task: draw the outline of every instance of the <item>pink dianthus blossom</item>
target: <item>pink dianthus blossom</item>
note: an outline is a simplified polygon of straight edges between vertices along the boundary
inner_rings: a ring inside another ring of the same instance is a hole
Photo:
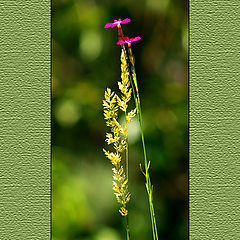
[[[107,28],[112,27],[112,28],[121,24],[125,24],[131,21],[131,20],[127,18],[123,20],[122,21],[120,17],[119,20],[114,20],[114,23],[107,23],[104,28]]]
[[[129,45],[133,42],[136,41],[138,41],[142,38],[138,36],[139,37],[131,38],[129,39],[128,37],[124,37],[123,40],[118,41],[117,43],[118,45],[126,43]]]

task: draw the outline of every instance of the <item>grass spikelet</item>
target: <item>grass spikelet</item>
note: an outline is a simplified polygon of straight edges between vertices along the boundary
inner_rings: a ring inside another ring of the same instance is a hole
[[[127,62],[127,57],[126,53],[125,48],[122,48],[121,59],[121,82],[118,82],[118,86],[120,91],[121,91],[122,95],[121,96],[121,100],[119,97],[117,100],[118,105],[122,111],[126,112],[128,106],[127,104],[131,99],[131,94],[132,90],[130,87],[130,83],[128,67]]]
[[[121,81],[118,82],[118,86],[120,93],[120,97],[109,88],[105,92],[105,99],[103,100],[104,118],[106,121],[106,125],[111,128],[111,132],[106,133],[106,141],[108,145],[112,145],[114,150],[112,153],[104,149],[103,150],[106,156],[111,162],[114,167],[113,170],[113,178],[112,187],[117,200],[121,205],[119,211],[122,216],[125,217],[126,221],[127,239],[130,239],[128,224],[128,215],[127,204],[130,200],[130,194],[128,190],[128,125],[127,125],[136,114],[136,108],[129,112],[128,111],[128,103],[131,99],[132,92],[127,60],[127,56],[125,48],[122,48],[121,57]],[[121,125],[118,121],[119,109],[125,116],[125,124]],[[121,161],[125,154],[125,165],[124,167]]]
[[[107,126],[111,127],[111,133],[106,133],[106,141],[109,145],[113,144],[114,152],[110,152],[104,149],[103,150],[106,156],[111,162],[114,167],[113,170],[113,178],[114,180],[112,185],[117,201],[123,206],[119,209],[122,216],[126,216],[128,213],[126,206],[130,199],[130,194],[128,191],[128,180],[126,177],[124,169],[122,165],[121,166],[122,153],[126,148],[125,126],[122,127],[118,121],[118,109],[117,100],[118,96],[108,88],[105,92],[105,100],[103,100],[104,115],[106,122]]]

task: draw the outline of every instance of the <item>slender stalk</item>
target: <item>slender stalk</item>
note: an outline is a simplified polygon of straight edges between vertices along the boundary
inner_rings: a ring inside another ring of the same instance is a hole
[[[127,116],[127,112],[125,108],[125,122],[126,126],[125,124],[126,130],[125,134],[126,146],[126,150],[125,148],[126,152],[125,151],[126,155],[126,179],[128,183],[129,171],[129,153],[128,148],[129,150],[128,141],[128,126],[127,121],[128,123]],[[125,217],[126,222],[126,226],[127,240],[130,240],[130,234],[128,222],[128,213]],[[125,57],[126,57],[127,57],[126,52],[124,45],[122,45],[123,50],[125,53]],[[124,36],[123,35],[121,28],[120,26],[120,35]],[[126,58],[125,59],[126,67],[126,72],[127,70],[127,63]],[[122,63],[123,65],[123,62],[121,59]],[[122,71],[124,72],[123,69]],[[123,76],[122,78],[124,78]],[[125,205],[124,207],[126,207]],[[123,83],[123,80],[122,81]]]
[[[127,239],[128,240],[130,240],[130,233],[128,223],[128,214],[126,217],[125,215],[126,225]]]
[[[128,153],[128,138],[127,123],[127,115],[125,110],[126,127],[126,177],[128,182],[128,167],[129,169],[128,164],[129,166],[128,161],[129,161],[128,158],[129,160]],[[126,215],[125,218],[126,222],[126,226],[127,240],[130,240],[130,233],[128,223],[128,215]]]
[[[129,169],[128,164],[129,166],[128,161],[129,163],[128,156],[128,138],[127,123],[127,115],[125,110],[126,127],[126,177],[128,181],[128,167]]]
[[[143,130],[142,119],[141,105],[140,100],[138,88],[136,75],[135,70],[134,63],[132,60],[132,69],[131,67],[132,72],[132,78],[130,78],[133,91],[133,93],[136,105],[138,118],[140,127],[141,136],[143,149],[144,157],[145,173],[144,173],[146,180],[146,187],[148,195],[149,200],[149,204],[152,227],[153,237],[154,240],[158,240],[157,226],[155,217],[155,213],[154,209],[152,191],[152,187],[149,173],[150,161],[148,161],[147,156],[145,142],[144,134]],[[132,55],[132,53],[130,50],[130,55]]]

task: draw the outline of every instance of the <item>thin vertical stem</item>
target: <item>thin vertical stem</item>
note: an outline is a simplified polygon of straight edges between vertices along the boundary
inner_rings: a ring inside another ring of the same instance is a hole
[[[144,173],[146,180],[146,185],[149,201],[150,214],[152,226],[153,238],[154,240],[158,240],[157,226],[155,216],[155,214],[153,202],[152,189],[151,180],[150,182],[149,167],[150,161],[147,160],[147,156],[145,142],[144,134],[143,130],[142,119],[141,105],[140,100],[138,88],[136,75],[135,71],[134,62],[132,62],[132,69],[131,67],[132,73],[132,78],[130,78],[133,91],[133,93],[136,105],[138,118],[140,127],[142,143],[144,156],[145,174]],[[129,53],[132,54],[132,52]]]
[[[126,130],[126,177],[128,182],[128,177],[129,165],[128,167],[129,163],[128,148],[128,133],[127,118],[127,114],[125,110],[125,114]],[[126,228],[127,236],[127,240],[130,240],[130,233],[128,223],[128,215],[125,216],[126,222]]]
[[[127,240],[130,240],[130,233],[128,223],[128,215],[125,216],[126,224],[126,230],[127,236]]]
[[[126,176],[128,181],[128,177],[129,173],[128,175],[128,170],[129,166],[127,165],[129,165],[128,158],[128,138],[127,123],[127,119],[126,110],[125,112],[126,126]]]

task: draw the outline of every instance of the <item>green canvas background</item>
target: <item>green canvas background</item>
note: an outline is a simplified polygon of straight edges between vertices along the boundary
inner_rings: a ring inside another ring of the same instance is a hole
[[[239,62],[240,50],[239,44],[240,36],[239,32],[240,20],[240,5],[238,0],[224,1],[217,0],[209,1],[195,1],[191,0],[190,3],[190,147],[190,240],[205,239],[240,239],[240,213],[239,215],[240,181],[239,173],[240,167],[240,163],[239,159],[240,153],[239,143],[240,129],[240,116],[239,93],[240,89],[239,78],[239,72],[240,66]]]
[[[50,0],[17,1],[0,1],[0,27],[1,31],[0,40],[0,57],[1,61],[0,68],[0,124],[1,128],[0,135],[0,239],[33,240],[37,240],[50,239]]]

